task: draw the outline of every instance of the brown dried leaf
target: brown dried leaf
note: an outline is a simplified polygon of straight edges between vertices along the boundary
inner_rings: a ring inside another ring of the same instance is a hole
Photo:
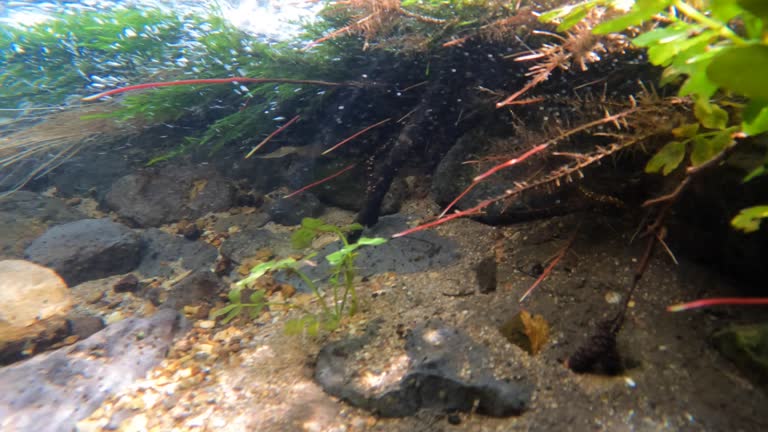
[[[542,315],[533,315],[524,310],[520,312],[520,317],[523,324],[525,333],[530,342],[530,352],[534,355],[538,354],[546,343],[549,335],[549,325]]]

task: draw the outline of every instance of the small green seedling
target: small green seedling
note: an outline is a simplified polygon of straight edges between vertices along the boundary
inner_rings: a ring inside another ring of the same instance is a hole
[[[306,249],[310,247],[314,239],[323,234],[330,233],[337,235],[342,244],[341,249],[326,256],[330,266],[328,279],[330,288],[329,292],[322,292],[316,283],[307,276],[300,268],[317,254],[312,252],[300,259],[288,258],[266,262],[255,266],[247,277],[238,282],[228,295],[230,304],[213,312],[212,318],[224,316],[223,323],[227,323],[247,309],[252,320],[258,317],[265,308],[270,305],[265,299],[266,293],[262,290],[257,290],[250,296],[249,303],[242,303],[242,289],[251,285],[265,274],[281,270],[290,272],[301,278],[312,291],[322,309],[319,314],[308,314],[300,318],[287,321],[285,328],[288,334],[297,334],[305,331],[311,336],[317,335],[321,329],[331,331],[338,327],[345,311],[351,316],[357,311],[357,298],[354,285],[355,271],[355,260],[360,247],[384,244],[387,239],[362,237],[356,243],[349,243],[345,233],[362,229],[362,225],[354,224],[340,227],[326,223],[319,219],[304,218],[300,227],[291,238],[292,246],[297,249]],[[283,305],[290,307],[294,305]]]

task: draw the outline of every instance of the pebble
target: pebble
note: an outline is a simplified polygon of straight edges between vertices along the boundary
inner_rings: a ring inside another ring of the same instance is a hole
[[[125,317],[122,312],[118,311],[115,311],[108,315],[104,318],[105,325],[108,325],[121,321],[125,319]]]
[[[197,327],[203,329],[212,329],[215,325],[215,321],[211,320],[200,320],[195,323],[195,327]]]
[[[605,294],[605,301],[610,304],[617,304],[621,301],[622,297],[621,294],[618,293],[614,291],[610,291]]]

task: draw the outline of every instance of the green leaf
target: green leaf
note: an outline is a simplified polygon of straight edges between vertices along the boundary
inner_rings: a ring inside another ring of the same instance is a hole
[[[594,28],[593,33],[598,34],[605,34],[619,32],[624,30],[631,26],[636,26],[649,19],[662,11],[672,4],[673,0],[636,0],[633,6],[629,12],[616,18],[602,23]]]
[[[229,305],[222,308],[227,310],[226,316],[222,320],[222,324],[227,324],[235,318],[241,313],[242,309],[242,305],[238,304],[233,305]]]
[[[347,232],[364,230],[364,228],[361,224],[357,223],[352,223],[341,228],[341,231]]]
[[[708,78],[713,82],[726,89],[756,99],[768,100],[768,88],[765,84],[765,77],[768,70],[768,46],[762,45],[752,45],[744,47],[728,47],[715,56],[707,69]]]
[[[230,303],[236,304],[240,304],[241,302],[241,290],[239,289],[233,289],[229,291],[228,296]]]
[[[711,13],[711,17],[723,23],[727,23],[742,13],[744,8],[738,4],[739,0],[717,0],[711,2],[708,6],[708,8]],[[762,2],[763,0],[758,0]]]
[[[690,123],[688,124],[684,124],[672,130],[672,134],[677,138],[691,138],[697,134],[699,129],[700,123]]]
[[[736,0],[737,3],[744,9],[748,11],[758,17],[764,19],[768,19],[768,3],[764,0]]]
[[[300,318],[288,320],[285,323],[284,330],[287,335],[299,335],[306,331],[308,335],[313,337],[319,335],[320,323],[318,319],[315,315],[307,315]]]
[[[706,99],[701,98],[697,98],[694,107],[694,113],[696,117],[703,126],[710,129],[723,129],[727,126],[728,118],[728,113],[717,105],[710,102]]]
[[[291,244],[294,249],[302,250],[307,248],[310,246],[316,235],[316,231],[310,229],[304,228],[300,228],[292,234],[291,239]]]
[[[337,251],[327,255],[326,258],[330,265],[334,266],[338,266],[342,264],[359,246],[358,244],[352,244],[344,247]]]
[[[742,179],[742,182],[745,183],[751,180],[756,177],[764,175],[768,173],[768,153],[761,165],[752,170],[749,174]]]
[[[693,138],[693,144],[690,158],[693,166],[698,166],[708,161],[718,154],[733,142],[730,130],[724,130],[712,136],[699,135]]]
[[[756,206],[743,209],[731,220],[731,224],[737,229],[745,232],[746,233],[750,233],[758,230],[762,219],[768,218],[768,206],[762,205],[764,206]]]
[[[632,40],[632,43],[640,47],[646,47],[657,44],[664,44],[687,38],[691,34],[700,30],[700,27],[683,22],[678,22],[669,26],[652,30],[641,34]]]
[[[568,5],[551,10],[544,13],[539,16],[539,22],[550,23],[556,21],[562,21],[557,31],[563,31],[571,27],[560,29],[566,21],[575,21],[573,24],[577,23],[582,18],[586,15],[587,12],[601,2],[598,0],[591,0],[575,5]],[[575,19],[579,16],[582,17],[577,20]]]
[[[262,290],[256,290],[250,295],[249,300],[251,304],[258,304],[263,303],[265,296],[265,292]]]
[[[290,258],[286,258],[279,260],[272,260],[258,265],[252,268],[251,272],[248,277],[236,283],[238,287],[245,286],[253,282],[268,272],[273,271],[287,269],[294,269],[298,268],[296,259]]]
[[[759,176],[765,175],[768,171],[768,166],[764,165],[758,167],[753,170],[746,176],[742,179],[742,183],[745,183]]]
[[[249,317],[252,321],[258,318],[264,308],[264,304],[259,304],[255,306],[250,306],[249,311]]]
[[[694,95],[698,98],[703,99],[709,99],[716,93],[718,86],[709,80],[705,72],[706,67],[708,62],[702,62],[701,68],[697,71],[689,73],[689,77],[688,78],[681,87],[678,93],[679,96],[683,96]]]
[[[748,102],[742,113],[743,120],[742,125],[742,131],[746,134],[752,136],[760,134],[768,131],[768,102],[760,100],[755,100],[753,99]]]
[[[648,50],[649,61],[655,65],[667,66],[678,56],[685,52],[687,57],[691,57],[705,52],[709,44],[717,38],[717,33],[713,31],[709,30],[688,39],[674,40],[669,43],[662,43],[651,46]]]
[[[749,39],[759,39],[762,35],[764,27],[764,19],[763,19],[748,15],[742,17],[746,34]]]
[[[329,316],[322,320],[322,328],[327,331],[332,331],[338,328],[340,324],[340,317]]]
[[[578,7],[565,17],[557,27],[557,31],[563,32],[568,30],[580,22],[584,18],[586,17],[588,13],[590,8],[584,7],[581,5],[579,5],[583,7]]]
[[[316,337],[320,331],[320,322],[315,316],[309,315],[311,316],[305,317],[310,319],[306,319],[304,325],[306,329],[308,335],[312,337]]]
[[[295,336],[300,334],[303,332],[304,326],[302,319],[290,319],[285,322],[284,326],[284,330],[287,335]]]
[[[376,238],[361,237],[357,242],[358,245],[363,246],[372,246],[379,245],[383,244],[387,242],[387,239],[378,237]]]
[[[663,175],[667,175],[679,166],[685,156],[686,148],[685,142],[673,141],[667,144],[655,155],[651,159],[647,164],[645,170],[646,173],[656,173],[662,170]]]
[[[309,218],[303,218],[301,224],[302,227],[314,230],[326,224],[325,223],[325,222],[320,219],[315,218],[311,218],[307,217]]]
[[[372,246],[386,243],[387,240],[383,238],[375,238],[361,237],[356,243],[345,246],[339,250],[326,256],[326,260],[333,266],[337,266],[340,265],[359,248],[365,246]]]
[[[230,304],[218,309],[211,312],[211,318],[216,318],[220,316],[224,315],[235,309],[238,309],[242,307],[240,304]]]

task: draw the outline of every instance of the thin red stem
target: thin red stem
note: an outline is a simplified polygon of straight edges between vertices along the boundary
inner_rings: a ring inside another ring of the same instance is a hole
[[[331,152],[364,133],[374,128],[382,125],[390,120],[390,118],[381,121],[375,124],[369,126],[361,130],[347,138],[341,141],[332,147],[326,150],[320,154],[325,155]]]
[[[576,235],[576,231],[568,241],[560,250],[541,274],[525,293],[520,297],[519,302],[523,302],[532,291],[544,280],[549,276],[554,268],[563,258],[575,239]]]
[[[454,219],[466,216],[478,214],[481,209],[491,204],[494,200],[486,200],[472,208],[464,211],[457,212],[447,216],[439,218],[437,220],[411,228],[407,230],[394,234],[392,238],[400,237],[437,226]]]
[[[474,188],[477,184],[493,174],[503,169],[524,161],[529,157],[543,150],[548,146],[548,142],[537,146],[526,152],[518,158],[515,158],[507,161],[494,167],[482,174],[474,178],[472,183],[443,210],[439,216],[441,218],[462,198]]]
[[[542,151],[548,147],[549,143],[545,143],[537,146],[529,150],[520,156],[521,157],[511,159],[505,162],[494,167],[482,174],[474,178],[472,181],[476,183],[483,180],[499,171],[503,169],[517,164],[524,161],[529,157],[533,155]]]
[[[276,83],[299,84],[304,84],[326,86],[340,86],[346,84],[314,80],[283,79],[279,78],[260,78],[238,77],[229,77],[227,78],[195,79],[148,83],[138,84],[110,90],[94,95],[82,98],[85,102],[97,100],[101,98],[136,90],[173,86],[192,85],[226,84],[239,82],[246,83],[267,83],[272,82]]]
[[[469,186],[450,203],[446,207],[441,213],[438,218],[440,218],[444,217],[447,212],[462,198],[471,191],[471,189],[475,187],[479,182],[475,181]]]
[[[724,298],[718,298],[702,299],[690,302],[673,305],[667,307],[667,311],[672,312],[677,312],[712,306],[727,305],[768,305],[768,298],[749,298],[728,297]]]
[[[300,118],[299,114],[274,131],[263,140],[248,153],[245,157],[245,160],[249,158],[258,150],[267,143],[275,136],[284,130]]]
[[[351,164],[333,174],[329,176],[303,187],[289,194],[284,197],[285,199],[290,198],[312,188],[332,179],[346,172],[353,168],[357,164]]]

